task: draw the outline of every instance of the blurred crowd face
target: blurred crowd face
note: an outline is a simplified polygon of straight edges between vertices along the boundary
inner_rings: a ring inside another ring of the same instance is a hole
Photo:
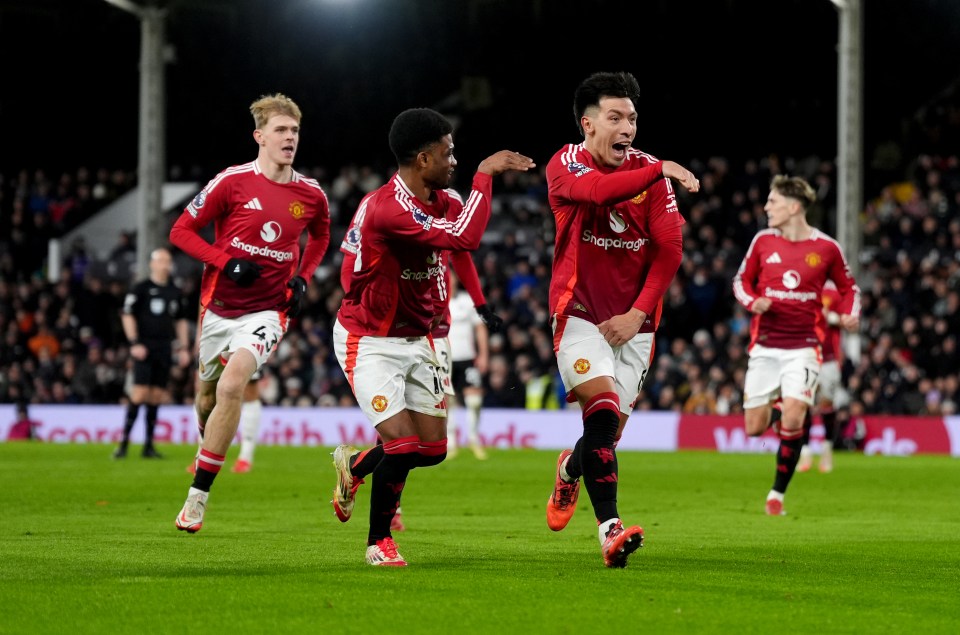
[[[151,274],[151,278],[160,283],[165,283],[169,278],[172,271],[172,258],[170,252],[165,249],[157,249],[152,252],[149,266]]]

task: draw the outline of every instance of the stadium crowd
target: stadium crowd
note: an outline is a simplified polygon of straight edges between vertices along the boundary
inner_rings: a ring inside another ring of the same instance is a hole
[[[106,263],[88,253],[81,241],[68,246],[59,280],[46,280],[47,243],[90,216],[135,183],[129,172],[80,169],[53,178],[39,169],[0,177],[0,403],[121,403],[126,399],[130,355],[119,320],[124,294],[134,281],[130,274],[135,250],[131,235],[121,234]],[[861,214],[863,250],[847,257],[859,261],[863,308],[860,342],[847,342],[848,356],[843,370],[850,401],[841,413],[940,415],[956,413],[960,395],[960,359],[956,347],[960,328],[960,155],[945,153],[919,154],[906,171],[875,185]],[[771,176],[782,172],[805,177],[817,188],[819,202],[810,222],[835,236],[835,164],[815,157],[793,158],[768,156],[736,163],[720,157],[685,163],[701,178],[701,193],[678,200],[686,220],[683,264],[666,297],[653,368],[638,402],[638,409],[724,414],[741,412],[749,317],[732,297],[731,280],[754,234],[765,225],[764,205]],[[475,258],[488,301],[506,321],[504,331],[491,337],[491,360],[485,388],[485,407],[565,408],[550,336],[547,296],[554,227],[542,171],[531,174],[508,173],[496,189],[493,218]],[[368,166],[345,166],[331,178],[322,167],[307,171],[324,185],[332,206],[331,246],[308,291],[308,305],[281,343],[260,381],[263,403],[302,406],[354,405],[353,397],[330,347],[331,327],[342,296],[339,281],[339,243],[361,196],[382,184],[390,174]],[[191,306],[197,306],[199,273],[196,263],[179,254],[176,277]],[[191,402],[196,371],[174,367],[170,389],[174,403]]]

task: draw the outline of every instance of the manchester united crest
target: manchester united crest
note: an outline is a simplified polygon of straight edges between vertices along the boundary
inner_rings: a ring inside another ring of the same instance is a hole
[[[647,196],[648,192],[645,190],[630,200],[635,204],[639,204],[643,202]]]
[[[804,259],[807,265],[813,268],[818,267],[822,263],[822,259],[820,255],[816,253],[808,253]]]
[[[289,209],[290,214],[293,218],[298,220],[304,215],[305,211],[305,207],[303,203],[295,200],[290,204]]]
[[[375,395],[372,400],[371,404],[374,410],[378,413],[382,413],[386,409],[388,405],[388,401],[386,397],[382,395]]]
[[[591,366],[590,362],[584,358],[580,358],[574,363],[573,367],[576,373],[581,375],[586,373],[590,370]]]

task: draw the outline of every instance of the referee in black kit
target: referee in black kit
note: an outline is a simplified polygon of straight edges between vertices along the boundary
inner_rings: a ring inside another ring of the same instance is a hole
[[[163,458],[152,445],[159,404],[165,400],[173,359],[170,343],[176,338],[176,351],[179,364],[185,367],[190,363],[186,302],[181,290],[171,282],[172,256],[167,248],[158,248],[151,253],[149,278],[136,284],[126,295],[121,317],[124,332],[130,343],[130,354],[133,359],[133,386],[125,420],[122,440],[112,456],[116,459],[126,458],[130,434],[142,404],[146,404],[146,437],[142,452],[143,458]]]

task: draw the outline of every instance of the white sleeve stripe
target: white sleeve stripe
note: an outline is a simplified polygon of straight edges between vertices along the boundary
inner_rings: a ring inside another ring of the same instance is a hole
[[[209,193],[213,191],[217,185],[218,185],[228,177],[246,172],[255,171],[254,166],[255,162],[251,162],[243,165],[226,169],[211,180],[204,189]]]
[[[658,163],[659,159],[645,152],[639,150],[635,150],[631,148],[631,149],[637,156],[642,157],[646,159],[651,163]]]
[[[482,198],[482,194],[479,191],[473,190],[470,195],[464,207],[452,228],[447,230],[455,235],[459,236],[467,229]]]
[[[455,222],[444,218],[432,217],[432,226],[456,236],[461,235],[469,225],[483,195],[480,191],[473,190],[467,200]],[[415,210],[419,209],[398,185],[395,192],[394,198],[401,207],[412,214]],[[355,225],[359,225],[358,221]]]
[[[459,192],[452,188],[447,188],[445,191],[450,197],[458,201],[463,206],[463,199]]]
[[[561,162],[563,165],[567,165],[570,163],[575,161],[577,157],[576,155],[582,147],[582,144],[568,144],[565,152],[561,156]]]
[[[733,289],[736,299],[743,304],[749,306],[756,298],[745,291],[742,282],[742,275],[744,271],[748,260],[760,236],[767,232],[758,232],[753,238],[733,280]]]
[[[470,195],[459,216],[455,228],[455,234],[460,235],[465,231],[471,220],[483,196],[481,192],[473,190]]]

